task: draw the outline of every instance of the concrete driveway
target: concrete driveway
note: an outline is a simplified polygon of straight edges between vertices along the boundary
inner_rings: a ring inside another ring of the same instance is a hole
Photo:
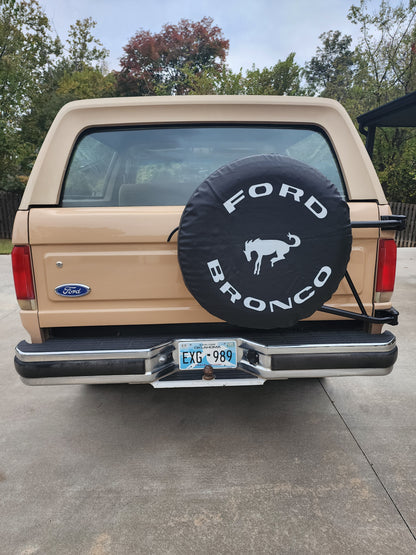
[[[296,380],[268,383],[261,387],[196,390],[155,390],[148,386],[89,386],[29,387],[22,385],[12,365],[14,345],[24,336],[15,302],[8,256],[0,256],[0,553],[5,555],[58,554],[229,554],[254,553],[311,554],[416,554],[416,328],[416,249],[399,250],[398,281],[394,303],[401,313],[400,326],[393,331],[398,334],[400,356],[391,376],[371,377]]]

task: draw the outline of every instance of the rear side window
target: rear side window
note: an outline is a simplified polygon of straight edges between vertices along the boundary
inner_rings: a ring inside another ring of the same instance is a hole
[[[117,158],[117,153],[109,146],[92,135],[88,135],[83,138],[77,146],[75,154],[72,159],[69,171],[65,181],[65,187],[66,195],[72,199],[99,198],[103,198],[108,187],[108,176],[113,158]]]
[[[317,128],[265,126],[184,126],[180,127],[128,128],[90,131],[79,139],[74,149],[64,182],[62,201],[62,206],[132,206],[185,205],[196,187],[216,169],[237,159],[256,154],[279,154],[291,157],[308,164],[323,173],[345,197],[345,188],[334,153],[325,135]]]

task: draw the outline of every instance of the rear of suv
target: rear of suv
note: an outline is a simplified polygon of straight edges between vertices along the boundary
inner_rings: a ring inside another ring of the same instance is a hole
[[[394,335],[382,326],[397,324],[397,313],[391,305],[395,271],[395,230],[403,223],[392,215],[369,157],[348,115],[338,103],[322,98],[223,96],[107,99],[71,102],[57,116],[40,151],[16,217],[13,235],[13,268],[22,321],[31,339],[16,346],[15,366],[24,383],[34,385],[80,383],[150,383],[156,387],[262,384],[266,380],[306,377],[386,374],[391,370],[398,354]]]

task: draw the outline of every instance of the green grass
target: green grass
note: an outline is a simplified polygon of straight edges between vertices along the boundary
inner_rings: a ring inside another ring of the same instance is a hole
[[[0,239],[0,255],[3,254],[10,254],[12,249],[12,244],[10,239]]]

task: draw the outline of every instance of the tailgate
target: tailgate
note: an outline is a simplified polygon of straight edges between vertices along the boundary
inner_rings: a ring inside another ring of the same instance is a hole
[[[40,324],[41,328],[57,327],[207,322],[219,321],[195,301],[185,287],[177,259],[176,234],[169,244],[167,239],[173,229],[179,225],[182,207],[148,206],[142,207],[45,208],[31,208],[29,219],[29,239],[31,244]],[[367,311],[372,313],[375,270],[379,229],[354,229],[352,250],[348,270]],[[376,202],[355,202],[349,204],[352,221],[372,221],[380,219]],[[344,278],[329,304],[338,308],[359,312],[354,298]],[[90,288],[89,294],[81,297],[60,297],[54,289],[65,284],[81,284]],[[328,320],[336,317],[316,312],[311,319]]]

